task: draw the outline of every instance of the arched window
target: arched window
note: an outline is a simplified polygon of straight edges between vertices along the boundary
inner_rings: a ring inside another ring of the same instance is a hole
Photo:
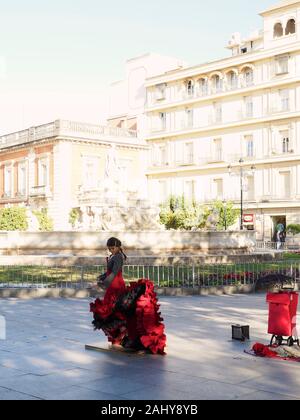
[[[216,74],[212,77],[212,86],[213,90],[215,93],[219,93],[223,91],[223,80],[220,75]]]
[[[245,67],[242,71],[243,82],[243,86],[248,87],[252,86],[254,83],[254,73],[252,68],[250,67]]]
[[[193,80],[190,80],[186,81],[186,91],[188,96],[193,96],[194,94],[194,82]]]
[[[290,19],[287,23],[285,31],[285,35],[295,34],[296,32],[296,24],[295,19]]]
[[[282,24],[280,23],[276,23],[274,27],[274,38],[278,38],[283,36],[284,33]]]
[[[237,89],[238,85],[238,76],[236,72],[232,71],[231,71],[227,73],[227,84],[229,89]]]
[[[208,82],[207,78],[202,78],[198,80],[199,91],[201,96],[207,96],[208,94]]]

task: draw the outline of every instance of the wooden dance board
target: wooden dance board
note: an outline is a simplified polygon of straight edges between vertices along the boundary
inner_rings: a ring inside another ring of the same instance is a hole
[[[108,347],[103,346],[103,347],[91,345],[85,345],[85,350],[98,352],[103,353],[119,354],[124,355],[130,357],[137,357],[148,356],[152,354],[149,354],[144,351],[138,351],[128,350],[121,347],[107,346]]]

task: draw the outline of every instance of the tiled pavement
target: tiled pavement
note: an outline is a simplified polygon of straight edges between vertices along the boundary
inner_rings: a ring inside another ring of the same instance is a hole
[[[89,300],[56,299],[31,300],[1,299],[0,304],[0,316],[5,317],[7,326],[7,340],[0,340],[0,400],[42,399],[123,400],[157,400],[250,399],[300,399],[300,364],[254,358],[244,353],[244,349],[250,347],[252,343],[244,344],[231,341],[231,323],[251,324],[252,341],[267,342],[267,308],[264,295],[235,295],[237,296],[161,298],[161,307],[165,320],[168,339],[167,357],[156,356],[134,357],[112,353],[100,353],[85,351],[84,344],[106,345],[105,338],[98,332],[94,332],[91,326],[91,316],[89,312]]]

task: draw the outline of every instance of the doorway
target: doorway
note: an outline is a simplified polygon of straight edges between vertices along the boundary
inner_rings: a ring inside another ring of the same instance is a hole
[[[277,240],[277,235],[276,235],[279,228],[283,229],[283,230],[284,234],[286,232],[287,224],[286,216],[273,216],[272,219],[272,238],[273,242],[276,242]],[[283,228],[282,227],[283,225]]]

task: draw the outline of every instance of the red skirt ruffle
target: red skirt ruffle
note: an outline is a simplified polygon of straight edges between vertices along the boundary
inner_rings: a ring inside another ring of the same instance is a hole
[[[160,306],[154,289],[154,285],[150,280],[143,279],[126,287],[126,291],[119,294],[113,293],[108,289],[103,300],[98,299],[90,305],[90,309],[94,316],[94,324],[96,329],[102,329],[108,338],[108,340],[114,344],[121,344],[127,338],[133,341],[139,340],[144,349],[148,350],[153,354],[165,354],[166,341],[165,328],[161,314],[159,310]],[[116,309],[116,303],[122,294],[126,294],[141,286],[145,287],[145,292],[136,300],[133,313],[129,315]]]

